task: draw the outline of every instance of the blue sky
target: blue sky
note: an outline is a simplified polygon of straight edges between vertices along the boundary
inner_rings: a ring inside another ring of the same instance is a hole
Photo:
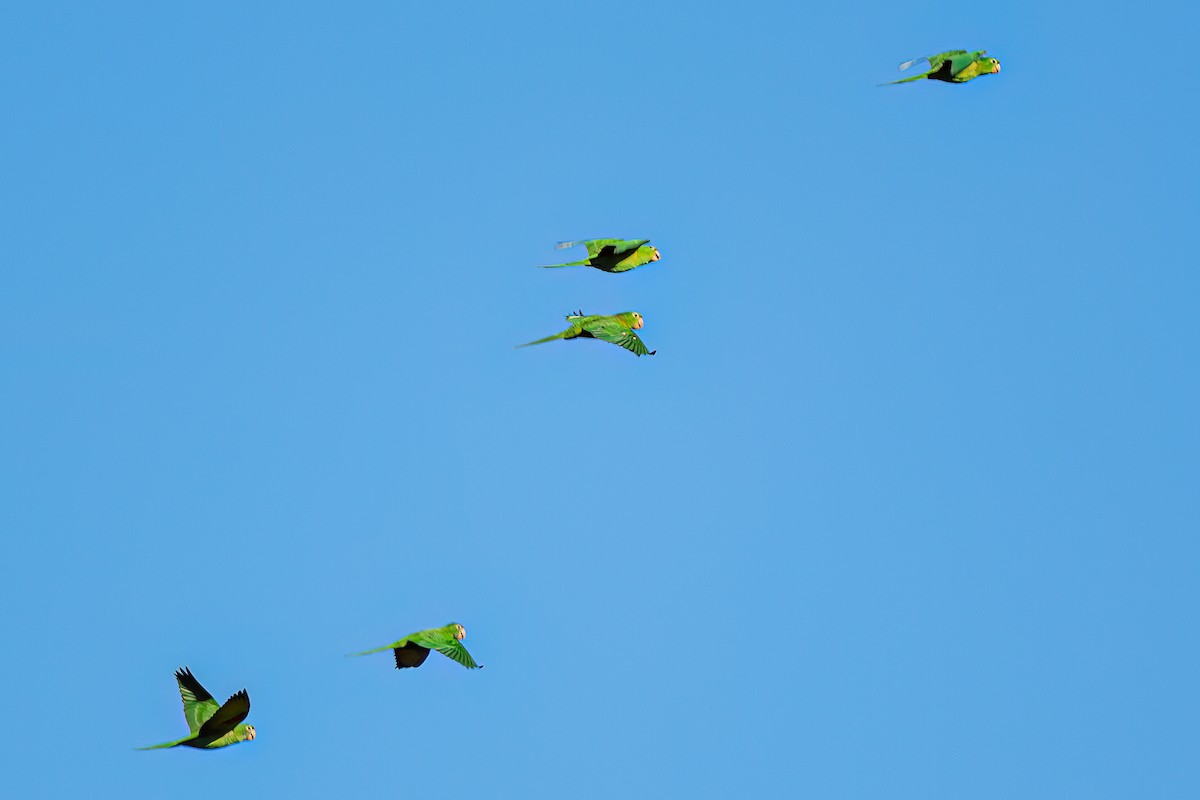
[[[1194,797],[1198,791],[1197,470],[1196,110],[1167,54],[1189,52],[1197,17],[1183,2],[1106,15],[1093,4],[1020,2],[959,7],[930,3],[587,4],[15,3],[0,9],[0,452],[5,791],[15,797],[208,797],[214,789],[296,798],[399,791],[485,797],[739,796],[886,797]],[[171,671],[184,664],[221,699],[246,686],[259,739],[221,752],[134,752],[185,730]],[[434,656],[419,672],[341,655],[452,620],[465,624],[479,673]],[[627,275],[541,270],[559,239],[650,236],[664,260]],[[651,360],[591,341],[511,348],[560,329],[572,309],[642,312]],[[1005,70],[970,84],[879,87],[905,58],[957,47],[989,49]]]

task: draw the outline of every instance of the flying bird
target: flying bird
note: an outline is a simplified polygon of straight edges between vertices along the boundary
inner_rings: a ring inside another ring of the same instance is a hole
[[[256,739],[255,726],[242,723],[250,711],[250,700],[245,689],[233,695],[220,706],[186,667],[175,672],[187,723],[190,731],[189,735],[177,740],[137,749],[144,750],[185,746],[197,748],[213,749]]]
[[[892,85],[924,79],[936,80],[952,83],[964,83],[982,75],[997,74],[1001,71],[1000,63],[996,58],[986,57],[986,50],[970,52],[962,50],[953,50],[934,55],[916,58],[900,64],[898,68],[902,71],[922,60],[927,60],[931,68],[923,73],[881,85]]]
[[[634,331],[643,328],[644,318],[637,312],[625,312],[610,316],[598,315],[583,315],[581,310],[564,318],[572,325],[566,330],[547,337],[517,346],[524,347],[560,339],[593,338],[621,346],[638,356],[647,355],[654,355],[656,351],[648,351],[643,342]]]
[[[397,641],[384,646],[361,652],[349,654],[351,656],[361,656],[384,651],[389,649],[393,650],[397,669],[420,667],[423,664],[431,650],[435,650],[469,669],[482,668],[473,659],[461,642],[465,635],[465,628],[460,624],[452,622],[445,626],[412,633]]]
[[[580,245],[587,247],[588,257],[583,260],[551,265],[542,265],[544,269],[579,266],[592,267],[611,273],[621,273],[660,259],[661,255],[658,249],[649,245],[647,240],[595,239],[581,241],[561,242],[556,245],[557,250]]]

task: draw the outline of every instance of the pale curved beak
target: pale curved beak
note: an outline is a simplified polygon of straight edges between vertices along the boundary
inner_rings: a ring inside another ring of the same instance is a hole
[[[253,728],[247,731],[247,740],[250,741],[254,740],[256,737],[256,732]]]
[[[660,260],[661,256],[660,252],[656,249],[652,258],[651,261],[655,261]]]
[[[639,318],[632,327],[635,329],[641,329],[644,324],[644,319]]]
[[[1001,70],[1001,66],[998,64],[996,64],[993,69],[992,72],[994,74],[998,74]]]

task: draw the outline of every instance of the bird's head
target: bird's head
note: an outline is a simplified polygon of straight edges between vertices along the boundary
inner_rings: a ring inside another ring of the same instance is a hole
[[[1001,70],[1000,62],[995,58],[985,58],[985,64],[988,68],[991,74],[998,74]]]
[[[456,623],[452,623],[453,629],[454,629],[453,633],[454,639],[462,641],[465,637],[465,628],[460,624]]]
[[[256,737],[256,731],[254,726],[247,724],[244,729],[245,737],[245,741],[253,741]]]
[[[631,321],[630,327],[635,330],[641,329],[644,324],[644,318],[637,312],[631,312],[629,314]]]
[[[650,261],[654,262],[660,259],[661,257],[660,251],[656,248],[650,248],[651,252],[651,256]]]

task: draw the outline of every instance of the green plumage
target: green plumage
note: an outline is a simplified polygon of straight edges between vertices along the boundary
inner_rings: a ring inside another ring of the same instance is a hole
[[[986,50],[970,52],[962,50],[953,50],[925,57],[921,57],[905,62],[898,67],[901,71],[922,60],[928,60],[930,69],[920,74],[881,85],[892,85],[926,79],[935,80],[951,83],[964,83],[983,75],[998,74],[1001,70],[1000,63],[996,58],[986,57]]]
[[[583,315],[581,311],[564,318],[572,325],[568,329],[553,335],[517,346],[524,347],[560,339],[593,338],[621,346],[638,356],[647,355],[654,355],[656,351],[649,351],[635,332],[643,326],[644,320],[638,312],[625,312],[611,316],[595,315]]]
[[[425,660],[431,650],[435,650],[469,669],[482,668],[472,658],[461,642],[465,635],[465,629],[462,625],[452,622],[445,626],[412,633],[393,643],[366,651],[349,654],[351,656],[361,656],[384,651],[389,649],[393,650],[397,669],[419,667]]]
[[[649,246],[649,240],[594,239],[574,242],[560,242],[556,247],[560,249],[581,245],[587,247],[588,255],[584,260],[551,265],[543,265],[543,268],[555,268],[581,266],[594,268],[611,273],[621,273],[660,259],[661,255],[657,248]]]
[[[255,739],[256,735],[255,727],[241,722],[249,715],[250,701],[245,689],[233,695],[223,704],[218,704],[186,667],[176,671],[175,675],[183,704],[185,717],[190,731],[189,735],[180,739],[139,749],[145,750],[184,746],[206,749],[213,749]]]

